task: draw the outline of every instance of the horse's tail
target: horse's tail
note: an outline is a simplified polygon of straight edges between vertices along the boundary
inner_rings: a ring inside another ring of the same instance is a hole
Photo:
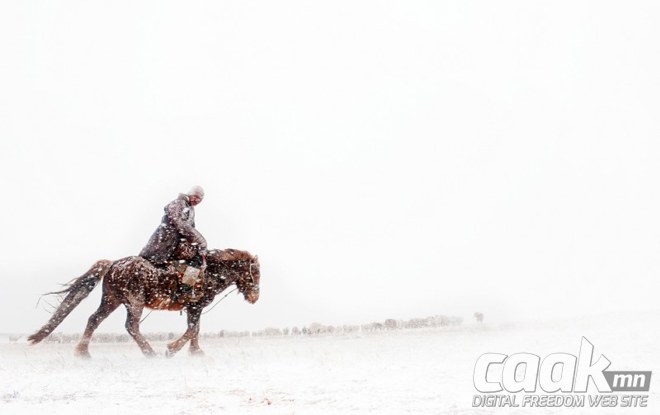
[[[48,294],[67,294],[49,320],[40,330],[28,337],[28,341],[32,344],[36,344],[48,336],[70,313],[73,309],[79,305],[81,301],[87,297],[96,286],[101,279],[106,275],[112,264],[112,261],[106,260],[99,260],[85,273],[68,284],[66,289]]]

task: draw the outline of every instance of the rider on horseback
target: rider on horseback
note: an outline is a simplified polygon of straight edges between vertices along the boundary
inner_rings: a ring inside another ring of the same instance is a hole
[[[200,186],[195,186],[186,194],[181,194],[164,208],[165,213],[159,226],[153,234],[147,244],[142,250],[139,255],[158,267],[171,269],[168,265],[178,262],[190,265],[184,272],[184,283],[191,287],[193,283],[189,277],[194,274],[193,280],[199,273],[197,268],[189,269],[193,266],[198,267],[203,266],[207,247],[206,240],[195,227],[194,216],[194,207],[203,201],[204,191]]]

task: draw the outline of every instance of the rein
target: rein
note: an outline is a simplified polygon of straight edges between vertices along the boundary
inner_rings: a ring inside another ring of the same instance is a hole
[[[239,287],[234,287],[234,288],[222,297],[210,308],[202,313],[202,315],[204,315],[208,313],[214,308],[223,300],[230,294],[239,289],[237,288]]]
[[[149,317],[149,315],[155,310],[151,309],[153,310],[149,310],[149,311],[145,317],[144,317],[140,320],[140,324],[145,320],[146,320],[147,317]]]

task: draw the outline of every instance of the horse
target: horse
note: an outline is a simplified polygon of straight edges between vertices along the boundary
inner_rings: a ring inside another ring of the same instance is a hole
[[[180,293],[179,275],[171,270],[156,267],[142,257],[132,256],[113,261],[99,260],[85,273],[68,284],[65,289],[52,294],[66,294],[48,322],[39,330],[27,338],[32,345],[38,343],[48,336],[91,292],[103,279],[103,289],[101,303],[98,308],[89,318],[83,335],[73,352],[78,356],[90,358],[88,347],[93,333],[100,323],[122,304],[127,308],[126,329],[146,357],[156,356],[154,350],[141,333],[140,328],[141,317],[144,309],[179,311],[185,309],[187,313],[187,329],[181,337],[167,344],[166,357],[174,356],[190,339],[190,353],[194,355],[204,355],[198,340],[202,310],[210,304],[217,295],[233,284],[249,303],[254,304],[259,298],[260,267],[258,258],[245,251],[228,249],[209,251],[206,257],[207,263],[203,278],[203,283],[196,284],[191,293]]]

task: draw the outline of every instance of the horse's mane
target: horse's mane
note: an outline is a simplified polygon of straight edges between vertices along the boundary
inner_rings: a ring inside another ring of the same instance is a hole
[[[213,250],[208,252],[207,257],[213,262],[239,261],[243,260],[245,261],[252,260],[252,256],[249,252],[233,249],[227,249],[223,250]]]

